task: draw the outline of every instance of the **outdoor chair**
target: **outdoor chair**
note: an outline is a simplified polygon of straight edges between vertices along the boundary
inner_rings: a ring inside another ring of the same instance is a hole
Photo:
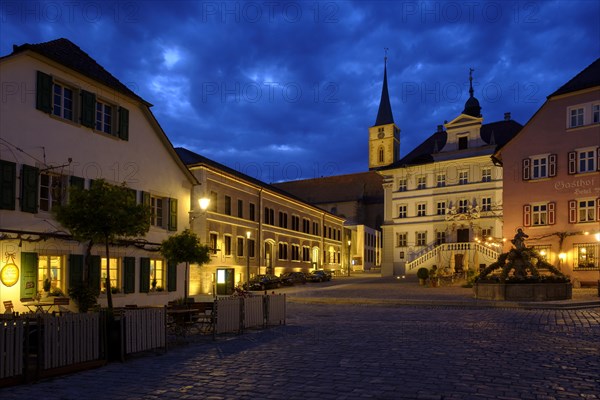
[[[64,313],[69,313],[71,312],[69,308],[68,307],[70,303],[70,299],[65,297],[55,297],[53,303],[56,308],[57,308],[57,312],[61,315]]]
[[[13,304],[11,300],[6,300],[8,301],[3,301],[4,306],[5,310],[5,314],[13,314],[14,312],[14,308]]]

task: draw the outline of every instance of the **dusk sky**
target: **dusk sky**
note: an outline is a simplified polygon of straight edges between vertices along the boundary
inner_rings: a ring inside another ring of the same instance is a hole
[[[401,156],[407,153],[436,130],[436,126],[457,117],[468,97],[469,68],[473,68],[475,95],[480,101],[484,123],[501,120],[508,111],[516,121],[525,124],[544,102],[547,96],[600,56],[600,2],[594,0],[574,1],[291,1],[228,2],[224,1],[0,1],[0,55],[10,54],[13,44],[38,43],[64,37],[75,43],[117,78],[153,105],[152,110],[173,145],[186,148],[266,182],[311,178],[367,171],[368,167],[368,128],[374,124],[381,93],[385,47],[387,51],[388,81],[394,120],[401,130]]]

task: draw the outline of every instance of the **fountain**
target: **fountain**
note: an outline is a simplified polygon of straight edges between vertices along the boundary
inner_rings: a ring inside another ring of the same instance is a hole
[[[475,280],[474,287],[475,298],[479,299],[494,300],[535,301],[564,300],[572,298],[572,285],[568,277],[559,270],[550,264],[534,249],[525,245],[525,239],[529,236],[524,233],[522,229],[518,229],[517,233],[511,243],[515,246],[509,252],[501,254],[496,261],[481,271]],[[547,270],[542,274],[539,270]]]

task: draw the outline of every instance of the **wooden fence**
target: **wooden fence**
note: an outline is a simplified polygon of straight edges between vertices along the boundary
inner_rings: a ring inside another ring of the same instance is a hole
[[[0,379],[10,378],[23,375],[23,370],[24,350],[23,346],[25,334],[25,320],[8,320],[4,321],[0,321]]]
[[[122,337],[121,342],[124,355],[130,354],[138,352],[166,348],[166,310],[163,306],[162,308],[151,308],[129,309],[124,310],[121,316],[121,333]]]

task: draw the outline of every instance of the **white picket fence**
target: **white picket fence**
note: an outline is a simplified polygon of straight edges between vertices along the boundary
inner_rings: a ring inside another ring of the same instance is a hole
[[[243,314],[244,318],[243,323],[243,327],[244,329],[253,327],[264,326],[265,322],[265,311],[263,298],[260,296],[253,297],[243,298]]]
[[[40,316],[43,326],[42,330],[43,368],[46,369],[56,368],[79,363],[98,360],[100,357],[100,320],[98,313],[81,314],[75,313],[71,313],[60,316],[55,316],[48,314]]]
[[[165,327],[166,315],[166,309],[164,308],[151,308],[129,309],[123,311],[121,319],[121,323],[123,326],[123,336],[122,341],[124,354],[130,354],[138,352],[164,348],[166,347],[166,331]]]
[[[271,295],[265,296],[266,306],[266,323],[268,326],[285,324],[286,320],[286,294],[279,294],[277,295]]]
[[[230,298],[222,298],[215,301],[215,310],[212,312],[216,312],[215,321],[214,333],[217,334],[233,332],[239,332],[241,329],[240,323],[241,319],[241,305],[242,297],[232,297]]]

